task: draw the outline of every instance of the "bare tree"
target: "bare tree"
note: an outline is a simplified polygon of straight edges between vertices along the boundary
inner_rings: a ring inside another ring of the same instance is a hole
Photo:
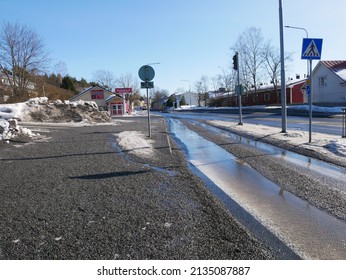
[[[202,103],[203,100],[205,106],[207,104],[208,96],[208,77],[204,75],[196,82],[195,83],[195,89],[198,95],[198,106],[200,107]]]
[[[263,53],[264,43],[264,39],[262,35],[261,29],[253,27],[247,29],[242,33],[241,33],[232,49],[239,52],[241,60],[241,70],[243,79],[242,83],[247,89],[253,88],[257,95],[257,88],[262,68],[264,62]]]
[[[15,99],[22,100],[28,97],[31,79],[45,68],[48,62],[48,55],[44,48],[43,40],[41,38],[36,32],[27,26],[16,23],[14,24],[7,22],[2,25],[0,32],[0,70],[6,77],[12,92],[12,98]]]
[[[111,90],[115,87],[116,81],[116,79],[114,75],[111,71],[105,70],[98,70],[93,73],[93,81],[100,85],[101,86],[109,90]]]
[[[140,99],[140,92],[138,79],[133,77],[134,76],[130,73],[125,73],[127,74],[122,74],[117,78],[116,79],[116,85],[117,87],[126,88],[132,88],[132,93],[127,94],[126,96],[126,100],[129,101],[129,107],[132,108],[132,104],[136,101]]]
[[[235,74],[236,74],[234,70],[227,72],[223,69],[221,69],[222,71],[222,73],[217,76],[220,87],[225,89],[225,93],[226,91],[228,94],[228,106],[231,106],[230,93],[235,87]]]
[[[155,87],[151,93],[150,95],[151,97],[151,108],[155,110],[163,110],[165,106],[163,102],[166,100],[167,101],[169,97],[169,94],[167,90],[163,89],[162,90],[156,87]]]
[[[68,75],[68,71],[66,63],[62,61],[60,61],[54,65],[53,73],[58,77],[58,76],[60,77],[64,77]],[[61,84],[61,81],[60,82]]]
[[[273,46],[272,46],[269,41],[265,46],[263,50],[263,57],[265,62],[264,65],[271,82],[273,84],[274,90],[278,94],[277,98],[279,97],[279,93],[277,92],[278,84],[279,81],[278,78],[280,76],[281,62],[280,52],[279,49]],[[286,54],[285,57],[285,62],[288,61],[292,60],[291,54]]]

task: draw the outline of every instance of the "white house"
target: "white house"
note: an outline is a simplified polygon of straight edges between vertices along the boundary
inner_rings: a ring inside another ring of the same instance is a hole
[[[197,94],[193,92],[186,92],[182,93],[175,93],[176,100],[177,104],[177,108],[179,108],[181,107],[181,103],[180,105],[183,95],[185,99],[187,105],[194,106],[198,106],[198,101]]]
[[[328,103],[333,104],[342,103],[346,104],[346,60],[338,60],[336,61],[320,61],[316,66],[313,71],[312,88],[313,92],[312,97],[312,103]]]

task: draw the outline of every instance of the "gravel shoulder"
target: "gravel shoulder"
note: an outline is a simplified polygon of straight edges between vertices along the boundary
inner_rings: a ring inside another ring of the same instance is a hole
[[[39,131],[42,137],[30,142],[26,139],[18,139],[9,144],[0,144],[0,193],[0,259],[259,259],[273,259],[277,257],[273,249],[266,246],[244,228],[209,191],[201,180],[196,177],[188,168],[183,153],[169,136],[164,118],[152,117],[152,134],[154,153],[151,157],[137,156],[130,150],[123,150],[117,143],[117,135],[124,131],[138,131],[146,134],[146,118],[123,119],[114,125],[106,125],[75,127],[48,125],[32,126],[31,129]]]

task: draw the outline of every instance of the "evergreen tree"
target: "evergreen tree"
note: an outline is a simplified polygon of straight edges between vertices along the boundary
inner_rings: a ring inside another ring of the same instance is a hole
[[[65,76],[62,80],[62,82],[60,86],[62,88],[73,91],[74,92],[76,92],[76,89],[74,83],[74,79],[69,76]]]
[[[184,95],[183,94],[181,101],[180,100],[180,105],[187,105],[187,103]]]

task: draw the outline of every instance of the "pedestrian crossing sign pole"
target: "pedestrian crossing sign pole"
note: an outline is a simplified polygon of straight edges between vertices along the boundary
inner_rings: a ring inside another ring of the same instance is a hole
[[[309,143],[311,143],[312,137],[311,138],[312,124],[312,84],[313,86],[312,79],[312,60],[320,60],[321,58],[322,46],[323,39],[311,38],[304,38],[303,41],[301,59],[304,59],[309,60],[309,74],[308,78],[306,82],[306,91],[308,95],[309,111]]]

